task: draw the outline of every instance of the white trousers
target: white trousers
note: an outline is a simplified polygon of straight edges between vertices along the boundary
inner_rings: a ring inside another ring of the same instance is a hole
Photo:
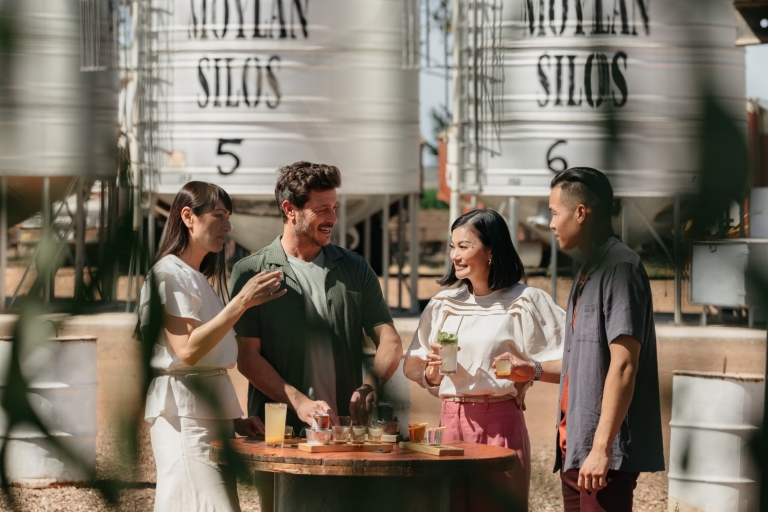
[[[155,421],[150,430],[151,442],[157,468],[157,480],[154,512],[240,512],[235,475],[224,466],[217,465],[209,459],[209,451],[210,443],[223,437],[234,437],[232,420],[215,420],[179,417],[163,413]]]

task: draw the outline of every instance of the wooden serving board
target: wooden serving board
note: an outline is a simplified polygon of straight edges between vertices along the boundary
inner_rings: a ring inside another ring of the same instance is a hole
[[[398,443],[402,441],[402,436],[399,434],[383,434],[382,437],[382,442],[389,443]]]
[[[432,445],[424,443],[399,442],[399,446],[401,449],[410,450],[437,456],[464,456],[464,449],[448,445]]]
[[[285,446],[295,446],[301,443],[306,443],[306,439],[294,437],[295,438],[285,439],[283,445]],[[257,437],[250,437],[244,438],[244,443],[249,444],[265,444],[265,440],[263,436]]]
[[[390,444],[372,444],[368,443],[362,444],[314,445],[305,444],[307,443],[298,445],[299,450],[311,453],[349,452],[361,451],[366,452],[373,452],[377,451],[392,452],[394,446]]]

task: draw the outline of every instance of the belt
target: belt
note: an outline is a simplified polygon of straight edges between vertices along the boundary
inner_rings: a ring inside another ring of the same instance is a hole
[[[468,403],[486,403],[486,399],[488,403],[502,402],[516,399],[515,397],[510,395],[506,395],[498,397],[485,395],[487,396],[461,397],[457,396],[451,397],[446,397],[442,399],[449,402]]]
[[[192,368],[188,369],[179,369],[171,370],[155,369],[154,372],[156,376],[172,376],[193,379],[199,379],[225,375],[228,373],[226,368],[202,369],[195,369]]]

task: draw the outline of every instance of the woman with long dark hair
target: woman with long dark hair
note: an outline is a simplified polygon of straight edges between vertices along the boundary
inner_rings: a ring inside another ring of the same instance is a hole
[[[253,435],[264,431],[261,421],[255,417],[242,419],[242,411],[227,370],[235,367],[238,349],[233,326],[247,309],[282,296],[286,290],[280,290],[282,272],[261,273],[251,278],[236,296],[227,302],[226,269],[223,249],[231,226],[232,203],[228,194],[218,186],[202,182],[188,182],[177,194],[171,207],[165,232],[154,264],[142,289],[139,310],[140,328],[148,325],[153,286],[163,306],[162,328],[154,346],[150,365],[155,374],[149,388],[144,417],[151,425],[151,441],[157,468],[155,511],[240,511],[234,474],[210,461],[208,455],[210,443],[216,439],[231,438],[234,434]]]
[[[407,353],[404,368],[406,376],[442,399],[441,425],[446,428],[443,439],[502,446],[516,450],[520,462],[512,471],[496,476],[473,476],[468,479],[452,481],[451,511],[527,510],[530,469],[530,444],[522,408],[522,399],[527,385],[496,377],[494,363],[496,357],[511,353],[521,359],[542,362],[562,359],[565,312],[555,304],[547,293],[520,283],[524,275],[523,265],[512,243],[507,224],[499,214],[491,210],[475,210],[459,217],[451,227],[450,262],[439,284],[448,287],[430,301],[421,317],[418,329]],[[458,341],[456,373],[441,375],[441,339]],[[492,497],[501,498],[507,505],[502,508]]]

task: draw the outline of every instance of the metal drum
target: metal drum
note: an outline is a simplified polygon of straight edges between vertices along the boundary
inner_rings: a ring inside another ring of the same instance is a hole
[[[711,94],[737,125],[746,131],[744,50],[734,46],[735,26],[732,2],[725,0],[659,0],[599,0],[573,1],[503,0],[500,40],[504,74],[503,95],[497,100],[502,116],[499,121],[499,141],[490,137],[482,145],[499,150],[500,154],[487,156],[479,185],[475,182],[476,172],[465,162],[464,188],[471,193],[473,187],[485,196],[531,198],[521,201],[520,219],[536,215],[540,198],[548,197],[550,181],[556,173],[568,167],[590,166],[607,172],[617,197],[634,197],[654,227],[669,226],[671,215],[657,217],[673,196],[695,190],[698,159],[697,137],[705,94]],[[612,112],[620,131],[616,140],[611,140],[606,123]],[[647,227],[633,211],[631,231],[647,231]]]
[[[29,385],[27,396],[33,409],[54,438],[82,461],[88,472],[95,471],[95,461],[97,426],[96,419],[97,382],[96,373],[96,337],[63,337],[43,341],[32,346],[20,347],[21,370]],[[3,443],[8,443],[6,458],[6,469],[9,480],[15,484],[35,487],[85,482],[88,477],[87,472],[62,457],[38,429],[30,425],[17,425],[8,432],[8,419],[4,410],[0,409],[0,437]],[[0,344],[0,392],[5,393],[8,380],[8,369],[13,342],[5,337]]]
[[[673,512],[757,512],[759,505],[759,472],[749,444],[759,431],[763,415],[765,385],[763,376],[703,373],[695,372],[675,372],[673,379],[673,395],[670,448],[668,511]]]
[[[2,2],[4,17],[12,22],[13,36],[3,47],[0,84],[0,175],[9,176],[9,224],[15,224],[40,209],[42,176],[51,177],[51,195],[54,200],[63,193],[71,176],[112,177],[116,171],[118,76],[116,71],[86,73],[80,72],[80,20],[78,0],[64,0],[52,2]]]
[[[419,191],[418,71],[402,68],[402,2],[398,0],[256,0],[248,3],[235,0],[175,0],[171,22],[158,30],[170,41],[164,61],[170,67],[168,93],[160,101],[168,101],[169,113],[158,129],[171,140],[170,153],[160,172],[158,190],[161,197],[172,198],[182,184],[194,179],[217,183],[237,198],[273,202],[277,167],[300,160],[337,165],[343,173],[343,195],[408,194]],[[273,205],[266,207],[256,202],[244,211],[259,216],[278,215]]]

